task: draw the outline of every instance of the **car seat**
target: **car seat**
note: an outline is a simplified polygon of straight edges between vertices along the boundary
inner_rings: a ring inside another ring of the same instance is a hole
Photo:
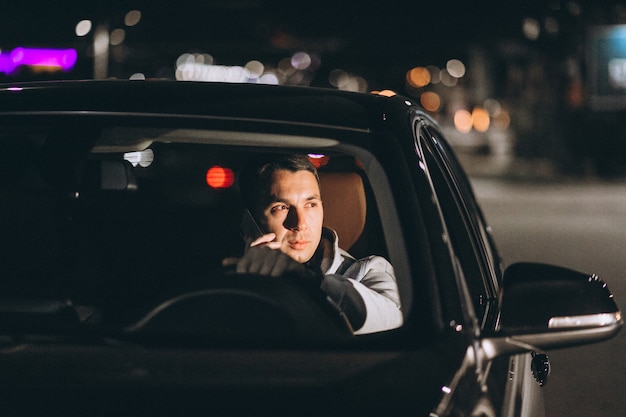
[[[336,231],[339,237],[340,246],[346,250],[350,250],[360,238],[365,228],[367,207],[365,191],[363,181],[359,174],[352,172],[319,172],[321,193],[324,210],[324,225]]]

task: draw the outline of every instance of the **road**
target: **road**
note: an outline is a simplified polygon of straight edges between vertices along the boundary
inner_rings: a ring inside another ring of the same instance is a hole
[[[482,206],[506,265],[519,261],[536,261],[556,264],[598,275],[608,283],[622,311],[626,311],[626,182],[608,183],[590,180],[578,182],[567,181],[553,182],[507,182],[500,179],[472,178],[473,187]],[[626,417],[626,330],[622,330],[616,338],[594,345],[554,351],[549,354],[553,371],[545,388],[547,417]]]

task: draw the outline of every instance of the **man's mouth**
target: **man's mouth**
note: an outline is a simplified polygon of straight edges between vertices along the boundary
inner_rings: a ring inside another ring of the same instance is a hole
[[[290,241],[288,246],[294,250],[301,250],[305,249],[308,245],[308,241],[302,240],[299,240],[295,241]]]

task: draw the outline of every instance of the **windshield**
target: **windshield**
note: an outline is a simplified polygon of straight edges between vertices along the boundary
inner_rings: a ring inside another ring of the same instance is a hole
[[[310,289],[276,287],[276,282],[258,276],[250,290],[250,279],[232,276],[234,268],[224,260],[244,257],[250,240],[246,240],[245,203],[241,193],[241,174],[248,166],[264,158],[284,154],[303,153],[317,169],[324,211],[323,228],[337,232],[339,249],[357,260],[374,255],[386,260],[390,259],[374,193],[361,161],[356,156],[328,148],[335,141],[294,137],[279,137],[272,143],[271,135],[193,130],[188,131],[112,128],[102,130],[78,129],[69,133],[33,127],[26,129],[8,129],[0,136],[3,204],[3,303],[0,314],[20,331],[72,331],[77,328],[104,329],[116,334],[198,338],[243,340],[272,338],[272,323],[295,327],[294,334],[333,335],[323,327],[331,324],[337,334],[359,333],[352,319],[334,309],[338,306],[327,302],[328,294],[315,294],[308,308]],[[296,309],[308,315],[308,323],[292,324]],[[236,318],[231,305],[244,303],[247,315]],[[254,226],[268,227],[258,216],[252,216]],[[287,333],[282,328],[275,337],[282,340]],[[233,332],[235,326],[245,330]]]

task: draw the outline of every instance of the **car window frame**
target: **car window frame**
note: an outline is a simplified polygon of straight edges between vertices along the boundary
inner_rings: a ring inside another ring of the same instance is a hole
[[[440,174],[446,185],[447,191],[454,201],[455,205],[455,213],[461,221],[469,240],[470,247],[459,248],[453,237],[448,234],[453,258],[457,268],[460,290],[469,297],[466,307],[469,309],[467,321],[477,320],[476,325],[483,329],[492,322],[491,318],[497,315],[497,309],[499,269],[492,241],[491,241],[479,208],[474,198],[468,181],[453,153],[448,147],[443,137],[428,118],[418,114],[414,123],[414,139],[416,143],[416,148],[422,153],[421,158],[429,173],[430,181],[434,170]],[[478,284],[468,273],[467,256],[460,256],[459,250],[472,250],[475,267],[480,275],[480,280]],[[450,230],[450,212],[443,212],[450,209],[441,207],[442,216],[448,231]],[[435,195],[439,199],[443,190],[431,183]],[[474,294],[478,286],[480,294]],[[432,161],[426,160],[432,157]]]

